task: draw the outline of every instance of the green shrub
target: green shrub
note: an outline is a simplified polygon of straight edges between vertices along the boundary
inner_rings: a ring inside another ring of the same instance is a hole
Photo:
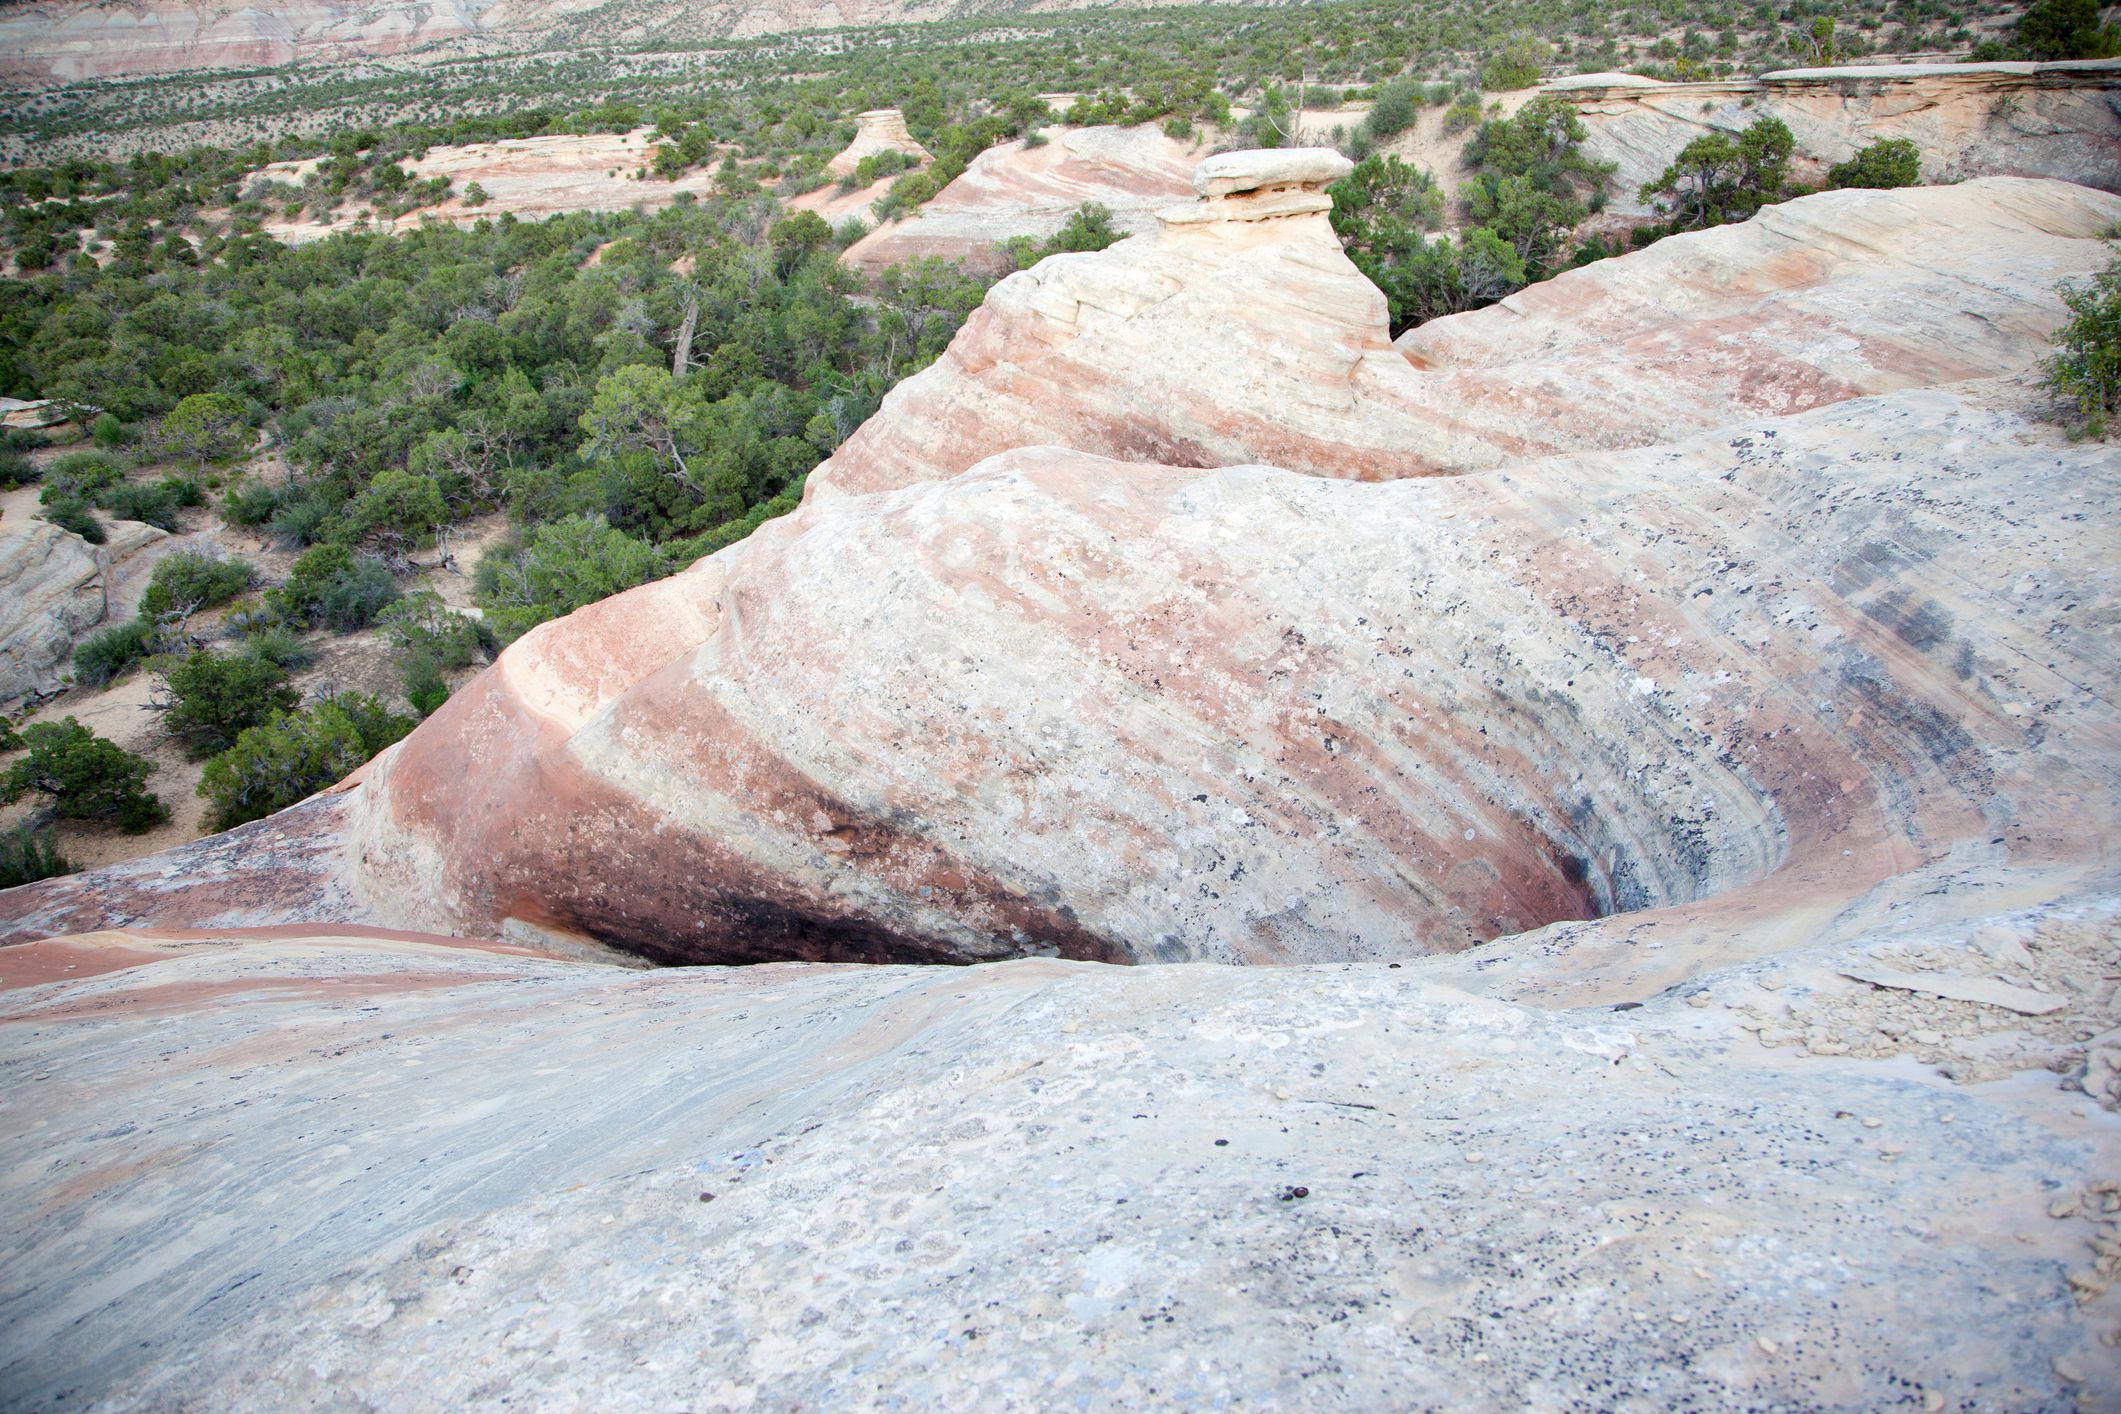
[[[365,627],[400,594],[387,566],[373,556],[357,556],[340,544],[315,545],[296,560],[287,583],[267,597],[290,620],[345,632]]]
[[[70,496],[92,504],[122,480],[122,472],[111,458],[99,452],[76,451],[57,457],[47,469],[44,479],[46,497]]]
[[[662,575],[667,564],[661,550],[612,527],[602,516],[576,514],[535,528],[522,546],[511,549],[497,547],[482,558],[475,575],[475,593],[495,634],[511,640],[536,625]]]
[[[268,721],[244,731],[230,748],[208,763],[198,787],[199,794],[212,802],[211,825],[217,831],[262,818],[338,782],[385,747],[404,736],[415,724],[409,719],[391,714],[372,698],[347,693],[300,712],[275,713]]]
[[[53,812],[61,818],[110,821],[129,833],[140,833],[169,818],[158,798],[143,788],[146,779],[155,769],[154,763],[125,751],[68,717],[57,723],[36,723],[20,733],[28,754],[0,777],[0,800],[12,802],[31,790],[50,796]]]
[[[367,489],[351,502],[332,537],[352,544],[368,538],[409,546],[428,543],[437,528],[450,520],[440,487],[434,479],[408,470],[388,469],[376,476]],[[822,220],[810,213],[804,213],[830,238]]]
[[[1829,185],[1838,188],[1862,188],[1885,189],[1911,187],[1921,184],[1920,152],[1913,141],[1902,138],[1878,140],[1861,149],[1849,159],[1830,168],[1828,174]]]
[[[2016,34],[2019,48],[2036,61],[2107,58],[2121,53],[2121,31],[2112,24],[2102,24],[2097,0],[2035,0],[2019,18]]]
[[[49,830],[34,830],[25,825],[0,833],[0,889],[8,889],[47,878],[61,876],[75,872],[74,866],[59,853]]]
[[[153,638],[152,624],[145,620],[136,619],[91,634],[75,647],[72,658],[75,680],[79,685],[100,687],[116,679],[149,654]]]
[[[0,491],[11,490],[19,486],[32,483],[40,478],[34,463],[13,448],[0,448]]]
[[[202,464],[231,457],[248,446],[251,436],[242,402],[223,393],[201,393],[185,396],[163,420],[159,432],[161,442],[174,455]]]
[[[105,412],[97,415],[90,427],[91,437],[97,447],[107,450],[114,450],[124,446],[131,440],[131,434],[125,423],[111,413]]]
[[[246,562],[193,551],[176,551],[157,561],[140,604],[140,614],[151,621],[171,612],[187,614],[226,603],[251,586],[254,572]]]
[[[2073,317],[2055,333],[2057,352],[2045,365],[2046,385],[2066,406],[2072,426],[2083,435],[2102,438],[2112,431],[2112,419],[2121,414],[2121,259],[2115,260],[2083,286],[2065,283],[2056,290]]]
[[[265,720],[274,711],[291,710],[299,704],[299,694],[290,686],[287,673],[274,662],[253,654],[218,655],[198,649],[178,660],[165,660],[162,673],[166,689],[164,729],[186,740],[194,755],[208,755],[227,749],[240,732]]]
[[[187,478],[169,477],[155,483],[121,482],[105,490],[98,499],[98,504],[118,519],[137,521],[153,525],[162,530],[173,532],[179,528],[177,514],[180,509],[203,503],[203,493],[197,482]]]
[[[1692,139],[1658,178],[1641,188],[1641,199],[1656,206],[1668,219],[1668,230],[1687,230],[1746,220],[1762,207],[1786,196],[1788,166],[1794,151],[1794,138],[1788,127],[1778,119],[1762,117],[1736,136],[1717,131]]]
[[[272,626],[247,633],[242,637],[240,652],[264,660],[290,672],[306,666],[316,658],[316,652],[312,645],[298,634],[284,626]]]
[[[1381,86],[1362,124],[1369,134],[1377,140],[1388,140],[1415,125],[1424,94],[1424,85],[1418,79],[1404,78]]]
[[[224,494],[222,504],[223,518],[230,524],[246,527],[263,526],[272,520],[280,505],[279,496],[274,489],[258,481],[245,479],[239,482]]]
[[[469,666],[482,655],[490,657],[496,646],[491,630],[474,619],[450,610],[433,591],[421,589],[396,601],[377,616],[377,626],[402,649],[425,651],[445,670],[457,670]]]
[[[342,508],[340,502],[322,490],[296,494],[279,493],[269,523],[274,536],[292,544],[309,545],[321,540],[336,523]]]
[[[41,518],[78,536],[89,544],[102,544],[106,542],[106,534],[86,503],[75,496],[51,496],[48,491],[41,499],[42,507],[39,513]]]
[[[1520,33],[1483,64],[1481,76],[1483,89],[1492,92],[1506,92],[1530,87],[1540,82],[1544,65],[1551,52],[1550,47],[1536,36]]]
[[[441,665],[432,652],[424,648],[414,648],[406,651],[398,662],[408,702],[423,719],[439,708],[449,698],[450,690]]]

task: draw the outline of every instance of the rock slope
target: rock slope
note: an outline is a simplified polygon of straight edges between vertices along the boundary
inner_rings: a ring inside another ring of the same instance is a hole
[[[1157,210],[1191,195],[1191,175],[1202,154],[1196,144],[1171,139],[1155,123],[1132,127],[1099,126],[1051,131],[1045,144],[1027,149],[1020,140],[1004,143],[978,154],[966,170],[911,218],[875,230],[847,250],[844,258],[858,269],[873,270],[925,255],[960,260],[976,268],[1006,269],[994,247],[1013,236],[1050,237],[1084,203],[1097,203],[1112,212],[1115,227],[1133,234],[1154,228]]]
[[[1547,85],[1576,104],[1589,130],[1586,155],[1617,164],[1609,210],[1620,215],[1648,214],[1637,195],[1691,139],[1711,131],[1735,132],[1761,117],[1780,118],[1796,137],[1800,178],[1823,183],[1826,168],[1878,138],[1907,138],[1920,148],[1928,180],[1943,181],[1993,175],[2050,177],[2121,192],[2121,60],[2041,64],[1851,66],[1770,73],[1760,78],[1669,84],[1624,74],[1584,75]]]
[[[1056,256],[999,284],[935,368],[907,382],[812,480],[813,494],[874,491],[957,474],[984,458],[1029,443],[1051,443],[1124,459],[1200,466],[1262,461],[1293,470],[1370,480],[1491,468],[1542,454],[1651,444],[1751,416],[1792,412],[1859,395],[2025,371],[2062,315],[2052,286],[2103,266],[2102,236],[2121,215],[2121,200],[2061,183],[1992,178],[1948,188],[1828,193],[1772,208],[1746,224],[1670,239],[1649,250],[1565,274],[1484,311],[1429,323],[1403,336],[1391,358],[1382,297],[1343,256],[1323,214],[1299,212],[1236,220],[1207,202],[1173,210],[1159,231],[1091,256]]]
[[[2121,683],[2112,523],[2121,459],[2044,426],[2026,369],[2056,316],[2051,279],[2096,268],[2114,199],[2036,181],[1831,197],[1579,272],[1510,306],[1430,327],[1403,358],[1335,295],[1342,277],[1312,239],[1319,174],[1302,153],[1218,165],[1162,236],[1056,266],[1080,298],[1047,347],[1105,350],[1156,436],[1204,426],[1207,397],[1357,383],[1370,404],[1295,401],[1292,466],[1263,466],[1225,422],[1213,467],[1113,460],[1110,391],[1055,378],[1048,402],[1082,401],[1076,441],[979,449],[1011,407],[971,391],[1031,344],[996,342],[1003,315],[1049,282],[1020,276],[879,422],[957,401],[928,463],[847,449],[800,511],[687,571],[536,630],[362,777],[278,817],[164,856],[0,895],[0,1153],[0,1402],[12,1407],[487,1406],[1377,1407],[2103,1409],[2121,1383]],[[1312,273],[1253,329],[1226,317],[1221,383],[1179,402],[1151,354],[1163,342],[1269,292],[1257,270]],[[969,968],[773,966],[636,973],[524,951],[606,939],[663,959],[1014,959]],[[1641,446],[1597,408],[1599,356],[1637,375]],[[1350,448],[1404,438],[1403,473],[1374,483]],[[1293,966],[1110,968],[1072,959],[1292,962]]]
[[[0,994],[0,1059],[8,1077],[0,1231],[14,1260],[0,1294],[0,1403],[68,1407],[847,1407],[889,1401],[950,1410],[1181,1407],[2101,1409],[2117,1378],[2110,1269],[2118,1125],[2110,1097],[2056,1092],[2057,1076],[2091,1064],[2069,1028],[2112,1027],[2113,901],[1880,934],[1867,946],[1940,985],[2000,973],[2074,999],[2065,1020],[1849,982],[1856,953],[1815,948],[1720,973],[1629,1009],[1515,1001],[1515,980],[1546,965],[1515,943],[1462,972],[1439,960],[1275,970],[1016,962],[966,969],[803,967],[634,973],[376,937],[109,936],[41,946],[60,981]]]

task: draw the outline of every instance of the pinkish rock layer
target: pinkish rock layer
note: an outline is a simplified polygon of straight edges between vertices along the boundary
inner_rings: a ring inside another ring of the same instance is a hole
[[[1748,362],[1707,357],[1751,320],[1781,331],[1740,351],[1885,350],[1888,387],[2025,367],[2057,315],[2048,278],[2097,268],[2100,244],[2053,228],[2111,219],[2112,199],[2049,184],[1996,181],[1945,192],[1815,197],[1856,236],[1805,264],[1793,242],[1738,308],[1682,297],[1688,268],[1772,229],[1732,228],[1569,276],[1636,292],[1645,341],[1615,340],[1607,364],[1694,338],[1708,370],[1686,410],[1643,396],[1644,435],[1721,417],[1724,430],[1676,446],[1522,465],[1490,475],[1357,486],[1350,444],[1394,415],[1262,401],[1309,418],[1292,468],[1201,471],[1098,459],[1114,399],[1092,384],[1052,383],[1048,405],[1082,394],[1076,450],[1017,450],[954,482],[948,460],[878,462],[882,432],[954,380],[965,456],[1013,413],[999,397],[981,407],[965,350],[995,335],[991,308],[838,457],[803,510],[700,566],[532,633],[347,794],[352,855],[312,879],[303,909],[346,885],[367,917],[427,930],[599,937],[660,958],[981,958],[1041,950],[1095,958],[1314,959],[1442,949],[1559,919],[1661,906],[1746,948],[1768,904],[1806,925],[1939,872],[2105,869],[2113,797],[2100,532],[2080,517],[2112,492],[2112,457],[2048,445],[2022,418],[1946,392],[1904,392],[1743,425]],[[1509,438],[1593,446],[1621,429],[1583,419],[1597,348],[1553,335],[1554,394],[1527,398],[1522,368],[1424,375],[1326,302],[1347,267],[1299,217],[1177,225],[1160,239],[1057,265],[1083,292],[1057,342],[1099,339],[1155,436],[1200,424],[1150,354],[1275,290],[1260,268],[1319,275],[1254,336],[1221,342],[1223,387],[1286,388],[1322,364],[1406,390],[1404,407],[1455,405],[1465,447],[1499,459],[1504,436],[1473,421],[1515,408]],[[10,897],[34,927],[183,906],[181,882],[117,888],[63,880]],[[1868,345],[1806,310],[1824,288],[1893,286],[1892,259],[1928,252]],[[1967,243],[2045,262],[1980,284],[1946,238],[1879,235],[1910,212],[1968,216]],[[2002,332],[1948,362],[1922,357],[1968,302]],[[1774,412],[1867,390],[1847,380],[1772,401]],[[1507,307],[1437,328],[1478,328],[1525,316]],[[1392,433],[1413,442],[1437,424],[1408,412]],[[1044,286],[1037,275],[1005,285],[998,306]],[[1155,311],[1183,300],[1193,316],[1157,326]]]
[[[847,250],[845,260],[868,272],[921,256],[937,256],[989,270],[1008,269],[994,247],[1014,236],[1049,237],[1084,203],[1097,203],[1112,212],[1115,226],[1132,234],[1153,229],[1157,210],[1192,195],[1191,176],[1201,154],[1198,145],[1171,140],[1156,125],[1054,129],[1045,145],[1029,149],[1017,140],[988,149],[914,217],[875,230]]]
[[[854,173],[864,158],[890,151],[902,153],[918,162],[931,160],[931,154],[909,133],[901,110],[892,108],[866,111],[857,115],[857,131],[850,144],[827,164],[827,173],[836,178]]]
[[[875,416],[810,480],[813,494],[875,491],[957,474],[985,458],[1024,444],[1050,443],[1117,458],[1204,467],[1262,460],[1292,470],[1369,480],[1491,468],[1542,454],[1656,443],[1736,419],[1804,410],[1848,397],[2023,371],[2039,359],[2062,313],[2053,284],[2100,268],[2107,256],[2099,237],[2121,217],[2121,199],[2061,183],[1991,178],[1950,188],[1824,194],[1773,208],[1746,224],[1674,239],[1620,260],[1604,261],[1520,293],[1498,307],[1421,326],[1388,348],[1384,298],[1344,257],[1324,215],[1200,221],[1216,200],[1173,211],[1185,219],[1092,256],[1057,256],[998,285],[936,366],[895,389]]]
[[[1694,920],[1840,904],[1908,871],[1952,861],[2081,866],[2107,857],[2116,795],[2112,663],[2102,660],[2114,590],[2097,577],[2107,535],[2080,512],[2119,488],[2111,455],[2048,445],[2018,417],[1921,391],[1743,427],[1658,453],[1546,462],[1503,474],[1365,486],[1252,467],[1193,473],[1039,450],[1011,453],[956,481],[879,497],[828,499],[698,570],[540,631],[375,770],[355,803],[360,885],[371,908],[406,927],[491,932],[512,916],[673,959],[880,955],[970,959],[1024,951],[1141,960],[1299,961],[1442,950],[1561,919],[1711,900]],[[613,665],[596,694],[559,699],[551,666],[558,652]],[[637,631],[684,613],[711,634]]]

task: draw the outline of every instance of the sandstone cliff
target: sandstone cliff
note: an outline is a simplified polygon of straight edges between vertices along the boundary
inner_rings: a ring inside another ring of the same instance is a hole
[[[1878,138],[1905,138],[1916,142],[1931,182],[1995,175],[2050,177],[2121,192],[2121,60],[2057,63],[1862,66],[1782,71],[1757,78],[1670,84],[1625,74],[1586,75],[1554,81],[1545,87],[1575,102],[1588,130],[1586,155],[1617,164],[1609,210],[1622,215],[1648,214],[1638,195],[1691,139],[1711,131],[1736,132],[1763,116],[1787,123],[1796,139],[1798,178],[1823,183],[1827,167]]]

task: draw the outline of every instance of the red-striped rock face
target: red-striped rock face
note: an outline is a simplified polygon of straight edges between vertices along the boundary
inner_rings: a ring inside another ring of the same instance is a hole
[[[819,503],[752,548],[543,632],[420,732],[370,780],[357,807],[364,886],[371,902],[405,925],[491,930],[512,916],[676,960],[882,956],[971,959],[1025,952],[1149,960],[1289,961],[1441,950],[1563,919],[1716,899],[1693,917],[1734,926],[1765,903],[1826,909],[1914,866],[2094,853],[2114,798],[2111,760],[2051,751],[2057,738],[2114,731],[2097,656],[2099,530],[2071,517],[2113,467],[2097,453],[2024,446],[2024,424],[1933,393],[1849,404],[1657,454],[1549,462],[1504,475],[1361,486],[1258,468],[1183,472],[1048,450],[1011,453],[952,483]],[[553,642],[626,660],[653,604],[686,596],[719,614],[714,632],[563,723],[532,708]]]
[[[1925,193],[1839,193],[1569,276],[1500,308],[1421,330],[1426,372],[1384,343],[1380,303],[1308,216],[1194,223],[1005,285],[937,368],[906,385],[818,477],[804,509],[695,568],[535,631],[344,796],[346,850],[301,915],[342,917],[348,888],[371,919],[428,930],[588,936],[664,960],[1074,958],[1293,961],[1445,950],[1563,920],[1660,907],[1720,948],[1755,950],[1888,904],[1895,891],[2103,859],[2115,818],[2111,534],[2087,509],[2112,503],[2113,457],[2038,432],[2019,385],[1952,381],[2027,368],[2059,315],[2052,280],[2098,268],[2120,202],[2078,189],[2006,180]],[[64,881],[33,890],[38,919],[159,916],[136,898]],[[1373,484],[1362,477],[1496,466],[1512,446],[1597,448],[1633,437],[1667,444]],[[250,924],[288,888],[215,883]]]

